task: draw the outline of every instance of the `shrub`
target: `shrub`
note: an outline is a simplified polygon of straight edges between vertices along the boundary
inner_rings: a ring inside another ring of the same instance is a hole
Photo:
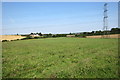
[[[34,39],[39,39],[41,37],[34,37]]]
[[[28,35],[27,36],[26,38],[19,39],[22,40],[33,39],[32,36]]]
[[[2,40],[2,42],[8,42],[8,40]]]
[[[28,38],[23,38],[20,40],[26,40]]]
[[[25,38],[28,39],[32,39],[33,37],[29,35]]]

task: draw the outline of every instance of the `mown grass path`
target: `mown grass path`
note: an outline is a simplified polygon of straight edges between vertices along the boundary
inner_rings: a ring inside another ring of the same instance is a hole
[[[2,57],[3,67],[3,74],[2,76],[6,78],[35,78],[33,77],[40,78],[87,78],[117,78],[118,76],[118,40],[116,39],[97,39],[79,38],[48,38],[44,39],[40,39],[24,40],[8,42],[3,42],[2,46],[3,48],[2,52],[3,59]]]

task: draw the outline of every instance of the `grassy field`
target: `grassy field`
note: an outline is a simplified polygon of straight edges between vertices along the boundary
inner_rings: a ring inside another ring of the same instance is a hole
[[[48,38],[44,39],[39,39],[23,40],[7,42],[3,42],[2,46],[3,48],[3,74],[3,78],[50,78],[97,78],[118,78],[118,40],[116,39],[97,39],[79,38]]]

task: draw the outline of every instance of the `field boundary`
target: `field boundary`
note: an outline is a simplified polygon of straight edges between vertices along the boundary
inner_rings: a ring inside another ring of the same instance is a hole
[[[90,36],[86,36],[86,38],[120,38],[120,34],[111,34],[109,35],[100,35]]]

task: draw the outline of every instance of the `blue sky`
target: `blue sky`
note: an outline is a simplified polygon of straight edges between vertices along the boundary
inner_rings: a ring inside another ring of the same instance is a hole
[[[52,33],[54,34],[59,33],[65,33],[76,32],[80,32],[98,30],[102,30],[103,28],[103,8],[104,2],[3,2],[2,7],[2,13],[3,29],[3,34],[25,34],[33,32]],[[113,27],[118,27],[118,3],[116,2],[108,2],[108,9],[109,9],[108,13],[109,19],[108,17],[109,25],[109,29],[111,29]]]

